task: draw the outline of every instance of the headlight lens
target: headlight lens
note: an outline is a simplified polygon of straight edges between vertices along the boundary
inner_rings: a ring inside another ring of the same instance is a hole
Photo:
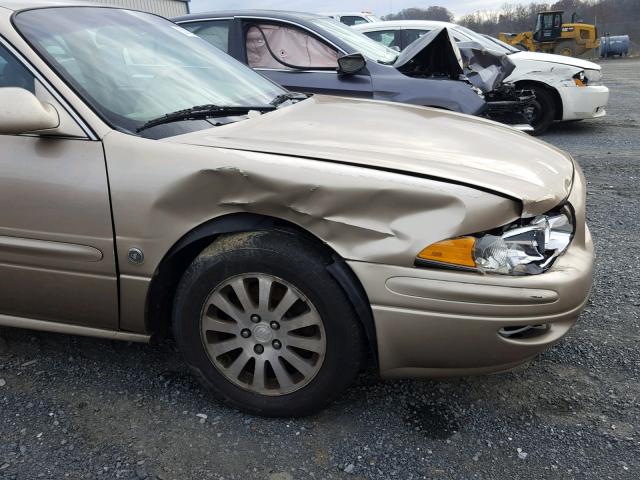
[[[595,70],[587,69],[579,72],[573,76],[574,81],[576,85],[581,87],[588,86],[593,86],[602,85],[602,74],[600,70]]]
[[[417,265],[451,268],[509,275],[531,275],[543,273],[550,267],[555,259],[566,251],[572,239],[574,231],[573,215],[568,206],[548,214],[510,224],[498,230],[439,242],[424,249],[418,254],[416,261]]]
[[[574,81],[577,86],[582,87],[586,86],[586,79],[585,72],[581,71],[579,72],[573,76]]]
[[[592,86],[602,85],[602,72],[599,70],[585,70],[584,73],[587,85]]]

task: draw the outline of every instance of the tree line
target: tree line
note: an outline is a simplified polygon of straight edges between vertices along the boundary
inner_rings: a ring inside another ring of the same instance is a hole
[[[600,36],[608,33],[615,35],[629,34],[634,41],[640,40],[640,0],[561,0],[554,2],[539,2],[535,1],[528,4],[517,4],[505,3],[499,11],[481,11],[463,16],[456,22],[473,30],[495,36],[500,32],[519,32],[533,29],[537,13],[548,10],[564,10],[564,23],[569,23],[574,13],[577,21],[597,25]],[[405,20],[403,19],[454,21],[454,15],[447,8],[439,6],[431,6],[427,8],[408,8],[397,13],[385,16],[384,20]]]

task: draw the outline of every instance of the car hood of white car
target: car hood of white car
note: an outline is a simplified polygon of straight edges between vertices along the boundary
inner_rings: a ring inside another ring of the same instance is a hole
[[[518,60],[527,61],[536,61],[548,63],[552,63],[575,67],[583,69],[600,70],[601,66],[595,63],[577,58],[538,52],[523,51],[515,53],[509,55],[509,58],[517,65]]]

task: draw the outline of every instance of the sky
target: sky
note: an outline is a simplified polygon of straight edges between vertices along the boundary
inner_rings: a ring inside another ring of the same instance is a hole
[[[433,5],[446,7],[457,17],[480,10],[498,10],[507,0],[191,0],[191,9],[192,13],[225,9],[238,9],[259,8],[316,12],[351,11],[369,10],[380,16],[411,7],[427,7]],[[509,3],[530,3],[531,0],[508,0]]]

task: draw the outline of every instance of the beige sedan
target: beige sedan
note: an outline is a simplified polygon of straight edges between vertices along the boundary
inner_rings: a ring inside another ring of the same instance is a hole
[[[383,377],[445,376],[505,371],[530,359],[566,335],[586,303],[592,281],[593,247],[585,221],[585,180],[577,164],[567,154],[505,126],[463,115],[399,104],[288,93],[181,28],[157,16],[121,9],[0,1],[0,231],[0,326],[146,342],[152,334],[172,331],[188,365],[204,384],[221,398],[246,411],[264,415],[304,415],[321,408],[350,384],[366,360],[376,365]]]

